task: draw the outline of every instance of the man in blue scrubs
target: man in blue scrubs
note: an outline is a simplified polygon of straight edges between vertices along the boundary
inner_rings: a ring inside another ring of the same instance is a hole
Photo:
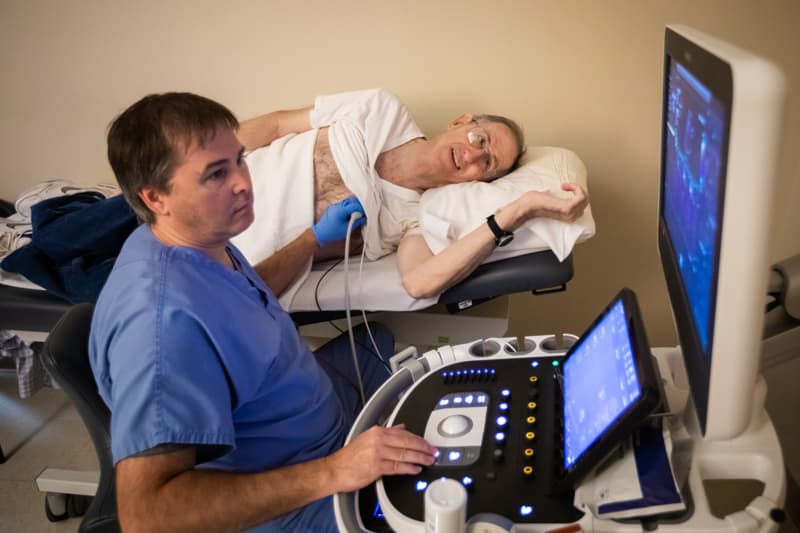
[[[321,245],[344,238],[350,214],[362,208],[354,198],[332,205],[318,223],[261,265],[263,280],[228,240],[249,226],[253,219],[251,180],[236,133],[239,124],[229,110],[215,102],[186,92],[147,96],[116,117],[108,133],[108,158],[126,199],[144,222],[127,240],[96,305],[90,341],[91,363],[100,392],[112,411],[112,451],[116,467],[119,519],[125,531],[336,531],[330,495],[355,490],[386,474],[413,474],[434,461],[435,448],[402,427],[373,427],[343,448],[344,439],[360,407],[353,364],[340,339],[312,354],[300,339],[291,320],[275,297],[292,282],[294,276]],[[367,394],[374,392],[389,375],[382,361],[362,350],[359,363]],[[377,336],[382,353],[392,353],[392,335],[382,329]]]

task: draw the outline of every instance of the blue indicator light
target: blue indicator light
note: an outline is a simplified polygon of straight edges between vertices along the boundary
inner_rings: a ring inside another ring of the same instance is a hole
[[[454,404],[461,404],[463,400],[460,396],[458,396],[454,398],[453,401]]]
[[[535,368],[539,366],[539,362],[538,361],[534,361],[531,363],[531,367]]]
[[[495,439],[497,442],[501,442],[505,440],[505,433],[503,432],[497,432],[495,435]]]
[[[461,481],[463,485],[468,487],[469,486],[473,484],[473,478],[472,478],[469,476],[464,476]]]
[[[498,427],[504,427],[507,423],[507,418],[504,416],[500,416],[496,419],[496,423]]]
[[[510,389],[504,389],[502,390],[501,391],[501,395],[502,397],[506,398],[510,396]]]
[[[448,398],[442,398],[439,403],[440,406],[445,406],[449,405],[450,401]]]
[[[379,503],[377,503],[373,512],[374,517],[382,519],[385,518]]]
[[[449,461],[453,462],[458,461],[461,457],[461,452],[457,451],[450,451],[448,455],[448,457]]]
[[[509,404],[506,402],[501,402],[498,406],[499,409],[504,412],[509,410]]]
[[[490,372],[493,376],[496,372],[495,369],[491,369]]]
[[[470,369],[469,373],[472,375],[476,372],[475,371],[474,369]]]
[[[417,482],[415,487],[416,491],[421,492],[425,490],[429,484],[425,481],[421,480],[417,481]]]
[[[522,516],[527,516],[531,515],[534,511],[534,510],[533,506],[527,505],[521,505],[519,509],[519,514]]]
[[[465,398],[465,403],[468,404],[472,404],[474,400],[474,396],[471,394]]]
[[[456,373],[457,376],[460,376],[462,372],[460,371],[462,370],[457,370]]]
[[[552,363],[552,366],[556,367],[559,366],[559,362],[556,360],[555,359]]]

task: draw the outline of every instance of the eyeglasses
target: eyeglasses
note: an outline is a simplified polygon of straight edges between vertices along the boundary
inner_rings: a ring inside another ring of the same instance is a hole
[[[483,150],[486,155],[484,171],[485,177],[491,178],[493,157],[488,147],[488,141],[489,137],[487,132],[479,125],[478,121],[473,119],[472,121],[474,125],[467,133],[467,137],[468,143],[472,146]]]

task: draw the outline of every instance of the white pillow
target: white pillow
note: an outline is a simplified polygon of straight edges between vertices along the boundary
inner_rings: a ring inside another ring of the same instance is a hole
[[[586,168],[578,156],[570,150],[557,147],[528,147],[522,165],[511,173],[490,183],[480,182],[471,182],[449,185],[425,191],[421,196],[419,210],[420,228],[427,243],[433,252],[437,253],[484,223],[487,216],[515,199],[527,190],[548,191],[555,195],[566,198],[572,194],[561,190],[561,184],[566,182],[579,183],[586,191]],[[595,234],[595,224],[588,205],[582,216],[573,224],[546,218],[535,218],[528,221],[516,231],[513,241],[506,246],[496,249],[486,262],[494,261],[550,248],[561,262],[570,254],[575,244],[588,239]]]

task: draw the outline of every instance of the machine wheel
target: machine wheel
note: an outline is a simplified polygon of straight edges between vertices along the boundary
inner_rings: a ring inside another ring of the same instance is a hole
[[[68,495],[59,493],[51,493],[49,492],[45,494],[45,511],[47,518],[50,522],[55,522],[62,521],[70,517],[67,508]]]
[[[83,495],[69,495],[67,498],[67,512],[70,518],[80,517],[85,514],[92,500],[92,497]]]

